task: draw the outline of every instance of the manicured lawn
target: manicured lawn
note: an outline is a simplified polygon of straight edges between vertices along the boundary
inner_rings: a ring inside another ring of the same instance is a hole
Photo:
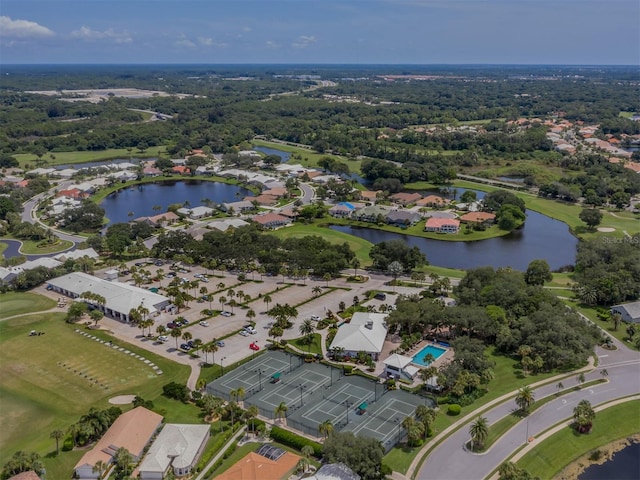
[[[0,302],[3,306],[0,309],[0,319],[2,319],[16,315],[20,315],[28,313],[33,313],[50,309],[56,306],[56,302],[49,298],[38,294],[15,292],[8,292],[0,295]]]
[[[316,235],[321,237],[332,243],[337,244],[347,243],[357,256],[362,268],[371,264],[371,260],[369,257],[369,251],[373,245],[369,242],[360,238],[340,232],[332,230],[328,228],[319,228],[318,224],[295,224],[291,226],[277,230],[272,234],[282,239],[291,238],[299,238],[311,235]]]
[[[544,441],[521,459],[517,464],[525,469],[535,477],[544,478],[553,478],[565,467],[582,455],[609,443],[640,431],[640,401],[633,401],[614,406],[597,413],[593,428],[590,434],[584,435],[576,433],[574,429],[566,427]]]
[[[51,159],[48,154],[43,156],[42,159],[48,161],[46,168],[52,167],[56,165],[72,164],[97,161],[118,159],[141,158],[158,157],[166,148],[160,145],[159,147],[150,147],[145,152],[141,153],[135,149],[130,152],[125,149],[110,149],[98,151],[54,152],[55,160]],[[14,157],[20,162],[20,167],[24,167],[28,162],[34,169],[37,156],[33,154],[15,154]]]
[[[311,344],[304,343],[304,337],[296,338],[286,342],[294,346],[303,352],[307,352],[313,354],[322,354],[321,345],[321,335],[317,333],[313,333],[313,340]]]
[[[162,385],[174,381],[185,383],[188,376],[189,368],[119,341],[114,342],[148,359],[160,367],[164,374],[158,377],[150,367],[139,360],[74,332],[75,327],[81,329],[85,326],[65,324],[63,313],[30,315],[0,322],[0,406],[0,421],[3,426],[3,433],[0,437],[0,463],[4,464],[16,450],[35,451],[46,457],[55,449],[55,443],[48,436],[55,429],[66,430],[93,406],[100,409],[109,407],[108,398],[122,394],[136,394],[153,401],[172,419],[197,421],[197,416],[189,417],[185,412],[188,407],[160,398]],[[83,452],[61,452],[59,457],[44,458],[49,478],[69,478],[73,465]],[[29,337],[28,332],[33,329],[44,332],[42,336]],[[90,331],[100,338],[111,339],[107,333]]]

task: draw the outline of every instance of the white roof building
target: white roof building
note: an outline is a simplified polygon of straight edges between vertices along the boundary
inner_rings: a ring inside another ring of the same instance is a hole
[[[77,298],[83,293],[89,291],[105,298],[105,305],[95,305],[107,315],[113,318],[128,322],[130,310],[142,305],[147,308],[152,316],[170,303],[167,297],[152,292],[129,284],[108,281],[80,272],[75,272],[47,281],[53,290],[73,298]]]
[[[145,480],[162,480],[171,466],[177,478],[189,474],[197,462],[205,446],[210,434],[210,425],[166,424],[153,443],[139,467],[140,479]]]
[[[361,351],[371,354],[376,361],[381,352],[387,333],[386,320],[387,314],[360,312],[356,312],[351,319],[350,323],[346,323],[340,326],[332,343],[330,348],[342,348],[346,354],[354,356]]]

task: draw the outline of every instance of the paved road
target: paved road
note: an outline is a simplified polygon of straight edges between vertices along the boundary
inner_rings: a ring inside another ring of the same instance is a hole
[[[485,478],[530,437],[535,437],[553,425],[571,416],[574,408],[580,400],[587,399],[594,406],[625,396],[640,393],[640,377],[638,373],[640,366],[640,353],[631,351],[618,342],[618,351],[609,351],[597,348],[596,352],[600,360],[599,365],[592,372],[585,375],[586,382],[602,378],[600,371],[606,368],[609,382],[566,394],[549,402],[531,414],[528,419],[523,420],[510,430],[483,455],[470,454],[463,446],[469,441],[468,426],[461,428],[438,446],[429,456],[414,478],[427,480],[452,479],[460,480]],[[514,401],[508,401],[483,414],[491,425],[517,408]],[[539,399],[555,394],[558,388],[553,384],[535,389],[535,398]],[[566,389],[578,385],[577,377],[562,381]]]

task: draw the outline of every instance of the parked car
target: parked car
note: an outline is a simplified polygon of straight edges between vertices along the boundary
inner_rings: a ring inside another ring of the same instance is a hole
[[[216,346],[220,347],[224,347],[225,346],[225,342],[221,340],[215,342]]]
[[[209,325],[210,324],[206,321],[200,321],[199,324],[200,325],[204,327],[208,327]]]
[[[311,315],[311,320],[315,321],[319,321],[322,319],[319,316],[315,315]]]

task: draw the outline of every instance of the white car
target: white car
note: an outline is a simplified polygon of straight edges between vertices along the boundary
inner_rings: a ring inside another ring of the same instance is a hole
[[[160,336],[157,338],[158,342],[164,343],[168,341],[169,339],[169,337],[164,335]]]
[[[209,325],[210,324],[206,321],[200,321],[199,324],[204,327],[208,327]]]

